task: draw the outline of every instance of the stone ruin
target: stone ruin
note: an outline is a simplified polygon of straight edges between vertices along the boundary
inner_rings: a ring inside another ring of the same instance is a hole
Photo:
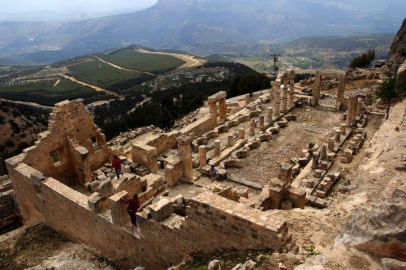
[[[259,148],[298,119],[296,108],[306,105],[320,106],[320,87],[322,78],[330,78],[338,75],[317,72],[312,96],[303,95],[295,81],[295,72],[291,70],[280,75],[269,90],[230,101],[226,100],[226,92],[220,92],[208,98],[208,107],[201,109],[207,112],[189,124],[169,132],[153,131],[152,127],[135,131],[130,135],[108,144],[102,132],[94,123],[90,113],[84,106],[82,100],[66,101],[57,104],[50,117],[48,131],[42,133],[34,146],[26,149],[21,154],[6,161],[20,213],[24,222],[33,221],[43,222],[55,230],[78,242],[94,247],[127,267],[143,266],[149,269],[164,269],[179,263],[186,254],[199,251],[210,252],[220,249],[271,249],[275,251],[298,250],[284,220],[274,217],[271,209],[289,210],[310,205],[327,208],[331,203],[325,198],[342,173],[329,171],[340,151],[344,151],[339,162],[348,163],[357,152],[365,139],[364,128],[367,122],[362,101],[357,94],[345,99],[345,75],[339,74],[340,85],[337,95],[337,110],[347,108],[347,113],[342,114],[342,124],[333,130],[334,137],[326,138],[328,143],[320,145],[312,143],[297,156],[280,164],[279,175],[264,186],[253,181],[229,177],[230,168],[243,168],[245,159]],[[188,197],[178,193],[173,188],[184,183],[201,187],[200,178],[211,178],[210,165],[217,168],[215,183],[207,185],[193,196]],[[131,198],[136,193],[139,197],[142,209],[136,214],[139,229],[133,230],[124,203],[120,200]],[[120,157],[124,174],[119,180],[111,169],[111,161],[113,154]],[[224,179],[233,183],[233,187],[221,184]],[[255,196],[251,190],[255,190],[260,194]],[[348,140],[347,149],[342,148]]]

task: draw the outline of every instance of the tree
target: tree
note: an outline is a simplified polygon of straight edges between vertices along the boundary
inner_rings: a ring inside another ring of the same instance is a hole
[[[353,59],[350,64],[350,68],[369,68],[371,65],[372,61],[374,61],[376,56],[375,51],[369,50],[371,51],[366,52],[362,52],[361,56],[355,57]]]
[[[388,120],[391,101],[391,100],[398,97],[397,82],[397,77],[396,73],[391,70],[387,73],[387,77],[379,87],[376,91],[376,95],[383,100],[383,101],[388,103],[387,112],[387,118]]]

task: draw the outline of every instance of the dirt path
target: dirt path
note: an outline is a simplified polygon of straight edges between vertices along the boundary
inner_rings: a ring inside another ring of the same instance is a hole
[[[58,79],[53,86],[54,87],[55,87],[59,84],[61,80],[59,79]]]
[[[114,64],[110,62],[108,62],[102,59],[97,56],[94,57],[96,58],[100,61],[113,67],[121,70],[133,72],[140,73],[148,75],[154,76],[154,77],[158,75],[152,73],[141,71],[135,70],[124,68],[120,66]]]
[[[61,75],[65,78],[82,85],[85,86],[89,87],[97,91],[101,92],[105,92],[105,93],[119,97],[121,99],[125,99],[125,97],[114,92],[101,88],[97,86],[92,85],[84,82],[79,81],[73,77],[72,77],[65,75]]]
[[[184,69],[188,69],[203,64],[208,61],[192,57],[188,55],[171,53],[159,52],[152,52],[141,49],[136,49],[135,51],[142,53],[156,54],[172,56],[187,62],[169,73],[172,73],[177,72]]]

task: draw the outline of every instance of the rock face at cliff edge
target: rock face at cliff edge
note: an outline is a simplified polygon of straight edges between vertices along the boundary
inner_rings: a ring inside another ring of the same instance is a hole
[[[401,91],[406,91],[406,17],[391,47],[389,57],[389,62],[393,68],[398,69],[398,73],[399,85]]]

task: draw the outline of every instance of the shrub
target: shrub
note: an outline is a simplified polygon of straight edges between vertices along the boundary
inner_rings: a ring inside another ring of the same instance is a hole
[[[361,55],[362,56],[354,57],[350,64],[350,68],[368,68],[371,66],[371,62],[375,59],[375,51],[369,51],[365,53],[364,51]]]

